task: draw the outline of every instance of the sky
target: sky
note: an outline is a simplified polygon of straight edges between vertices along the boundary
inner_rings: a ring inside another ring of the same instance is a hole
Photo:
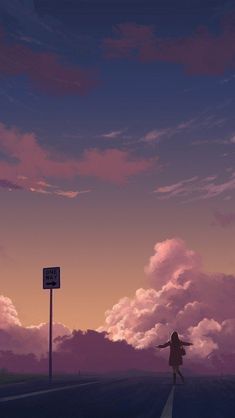
[[[185,335],[202,344],[193,348],[195,355],[208,355],[235,332],[232,298],[235,284],[234,234],[235,220],[235,132],[234,109],[235,75],[235,1],[183,0],[136,0],[82,1],[70,0],[0,0],[0,204],[1,222],[0,255],[2,327],[16,325],[28,330],[48,321],[49,293],[42,289],[42,267],[61,266],[61,289],[54,292],[54,319],[63,329],[95,329],[108,331],[114,340],[123,338],[137,348],[146,347],[168,335],[177,326]],[[170,311],[163,314],[161,310],[167,303]],[[184,311],[183,319],[177,314]]]

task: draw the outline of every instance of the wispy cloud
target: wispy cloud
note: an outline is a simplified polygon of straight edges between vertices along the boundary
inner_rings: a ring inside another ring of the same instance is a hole
[[[193,186],[194,182],[199,178],[195,175],[194,177],[184,180],[165,186],[158,187],[154,192],[158,194],[160,199],[167,199],[178,196],[184,196],[188,194],[189,190],[192,192],[193,190]]]
[[[121,136],[124,131],[123,130],[119,130],[117,131],[113,131],[100,135],[101,137],[109,139],[115,139]]]
[[[208,199],[231,192],[234,192],[235,188],[235,172],[231,172],[226,180],[218,182],[218,177],[213,175],[205,178],[201,179],[197,176],[192,177],[169,185],[159,187],[153,191],[157,194],[159,199],[163,200],[168,199],[175,197],[180,197],[182,198],[189,197],[189,201],[204,199]]]
[[[36,182],[35,187],[31,187],[28,189],[32,192],[44,194],[55,195],[64,197],[72,199],[77,197],[82,194],[91,192],[91,190],[63,190],[56,186],[41,180]],[[18,177],[22,179],[20,180],[28,180],[24,176],[20,176]]]
[[[195,119],[191,119],[186,121],[181,122],[177,125],[172,127],[167,127],[159,129],[154,129],[149,131],[139,139],[140,142],[144,142],[150,144],[156,143],[160,142],[163,138],[166,138],[171,137],[184,130],[191,128],[193,124],[195,121]]]
[[[91,192],[91,190],[71,191],[73,190],[66,191],[60,190],[56,190],[55,193],[56,194],[59,196],[67,197],[68,198],[72,199],[82,194]]]
[[[166,129],[155,129],[150,131],[145,134],[141,140],[147,143],[153,143],[159,142],[162,138],[168,134],[169,134],[169,128],[164,128]]]
[[[214,139],[201,139],[192,141],[191,145],[200,145],[213,144],[224,145],[228,145],[235,144],[235,135],[231,135],[233,136],[227,136],[227,138],[223,139],[222,138]]]

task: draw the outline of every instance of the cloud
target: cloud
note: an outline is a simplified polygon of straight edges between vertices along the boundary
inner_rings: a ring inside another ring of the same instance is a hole
[[[36,52],[28,47],[18,43],[7,42],[2,29],[0,27],[0,53],[1,57],[0,66],[0,75],[9,77],[10,76],[14,77],[20,75],[26,75],[32,85],[44,92],[55,95],[78,95],[76,94],[85,95],[99,84],[97,77],[94,71],[81,69],[76,66],[72,66],[68,64],[63,63],[64,59],[55,53],[47,52]]]
[[[213,175],[200,179],[196,176],[165,186],[160,186],[154,190],[160,200],[169,199],[175,197],[190,197],[186,202],[195,201],[193,200],[209,199],[229,192],[233,192],[235,189],[235,172],[233,171],[229,173],[228,178],[220,183],[215,181],[218,177]],[[226,195],[225,198],[229,198]]]
[[[235,276],[218,273],[209,274],[202,271],[201,259],[196,252],[188,249],[184,241],[178,238],[174,238],[157,243],[146,267],[146,272],[153,287],[137,289],[134,297],[122,297],[106,314],[105,324],[98,330],[109,334],[100,334],[91,330],[87,332],[71,331],[62,324],[53,324],[55,369],[59,371],[75,371],[79,369],[95,371],[127,370],[131,368],[146,370],[167,370],[167,358],[169,354],[167,350],[159,352],[155,359],[151,348],[155,345],[167,341],[172,331],[177,329],[182,339],[191,341],[194,345],[187,349],[188,367],[205,373],[209,369],[218,373],[218,364],[224,370],[230,373],[235,372],[235,352],[234,347],[235,325],[234,309],[235,287]],[[46,323],[24,327],[21,322],[14,304],[8,297],[0,296],[0,366],[14,370],[20,367],[23,371],[25,363],[30,370],[41,370],[46,367],[46,357],[48,349],[48,327]],[[35,359],[31,362],[32,354],[38,356],[37,365]],[[40,356],[45,356],[44,360],[39,360]],[[132,349],[126,342],[137,349]]]
[[[151,370],[165,371],[165,366],[162,362],[160,357],[156,357],[153,350],[137,351],[131,346],[124,342],[113,343],[107,337],[105,333],[100,333],[93,330],[88,330],[84,332],[79,330],[71,332],[67,327],[60,323],[54,323],[53,326],[53,361],[55,371],[76,372],[80,369],[95,372],[95,371],[104,373],[108,371],[136,369],[143,370]],[[16,309],[10,298],[0,295],[0,368],[3,367],[11,371],[38,371],[45,372],[47,365],[48,341],[48,324],[46,323],[24,327],[20,320]]]
[[[74,191],[69,190],[71,191],[56,190],[58,191],[55,191],[55,194],[72,199],[80,195],[80,194],[89,193],[90,191],[90,190]]]
[[[188,195],[188,193],[192,193],[195,189],[195,187],[191,185],[199,178],[195,176],[184,180],[165,186],[158,187],[154,192],[158,194],[160,199],[168,199],[177,196],[181,196]]]
[[[100,135],[103,137],[109,139],[115,139],[121,135],[124,132],[120,130],[118,131],[113,131]]]
[[[18,314],[10,298],[0,295],[0,329],[6,329],[10,327],[8,326],[15,326],[13,325],[21,326],[21,323],[19,319]]]
[[[185,271],[194,269],[195,271],[200,265],[200,259],[196,253],[186,248],[185,244],[182,240],[178,239],[173,239],[158,243],[154,247],[155,252],[153,256],[150,257],[149,262],[145,269],[146,274],[151,277],[154,289],[160,289],[163,285],[167,284],[169,280],[173,283],[177,283],[178,277]]]
[[[5,179],[0,179],[0,188],[4,188],[10,190],[20,190],[23,188],[17,184]]]
[[[156,143],[160,142],[163,138],[168,138],[173,136],[182,131],[187,129],[191,127],[195,120],[196,119],[189,119],[191,120],[184,121],[173,127],[169,127],[160,129],[154,129],[150,131],[148,131],[140,140],[141,142],[150,143],[148,144]]]
[[[213,215],[214,215],[214,220],[213,225],[217,225],[223,227],[221,228],[226,228],[234,224],[235,224],[235,212],[224,213],[218,212],[220,211],[215,211]]]
[[[197,326],[189,327],[189,331],[191,334],[191,339],[196,342],[195,347],[192,347],[192,354],[195,354],[201,357],[205,357],[209,355],[213,351],[218,349],[218,345],[209,334],[214,333],[212,334],[221,332],[222,327],[219,323],[213,319],[204,318],[199,322]]]
[[[157,61],[178,64],[182,65],[187,73],[191,75],[197,74],[214,75],[222,75],[226,71],[234,68],[235,60],[235,50],[234,37],[235,33],[234,24],[234,13],[221,20],[220,31],[218,34],[211,33],[208,28],[203,26],[199,27],[191,36],[183,36],[180,38],[161,38],[156,35],[154,26],[150,26],[133,23],[123,23],[118,25],[113,28],[114,37],[104,39],[102,45],[106,58],[121,58],[136,59],[142,62],[150,62]]]
[[[81,191],[75,190],[63,190],[54,185],[52,185],[44,181],[40,181],[36,182],[35,187],[30,187],[29,190],[36,193],[55,195],[65,197],[71,199],[73,199],[77,197],[82,194],[91,192],[91,190],[79,190]],[[23,181],[27,180],[27,177],[21,176],[18,177]]]
[[[161,129],[159,130],[155,129],[146,133],[142,139],[146,142],[152,143],[153,142],[157,142],[169,132],[169,129]]]
[[[5,159],[0,160],[0,171],[3,179],[0,183],[0,187],[15,189],[24,189],[39,193],[60,195],[65,197],[72,198],[84,193],[88,193],[89,190],[64,190],[60,187],[51,184],[49,180],[54,179],[59,180],[63,179],[70,180],[80,176],[94,177],[106,181],[119,184],[126,182],[129,177],[149,170],[152,168],[157,159],[148,159],[138,158],[130,154],[129,152],[116,149],[108,149],[104,150],[92,149],[85,150],[81,156],[77,158],[67,158],[41,146],[38,139],[34,133],[22,133],[16,128],[9,128],[0,122],[0,150],[5,157]]]
[[[115,149],[109,149],[102,151],[95,149],[84,151],[83,160],[79,162],[79,174],[85,176],[90,176],[100,178],[98,179],[109,181],[113,183],[121,184],[126,182],[130,176],[136,175],[150,170],[153,166],[156,159],[147,159],[131,157],[131,156],[128,152]]]
[[[37,355],[37,356],[45,354],[48,350],[48,324],[44,323],[34,326],[24,327],[19,318],[18,313],[11,299],[0,294],[0,344],[1,350],[9,350],[15,353],[24,354],[33,353]],[[70,335],[71,331],[62,324],[56,322],[53,326],[53,336],[54,338],[65,335]]]
[[[235,276],[218,273],[209,274],[202,271],[202,263],[199,255],[186,247],[185,242],[178,238],[172,238],[156,244],[154,248],[154,253],[150,258],[145,270],[152,287],[138,289],[133,297],[123,297],[110,309],[105,314],[105,324],[98,329],[108,332],[110,338],[115,341],[123,339],[137,348],[151,347],[168,340],[173,330],[177,330],[183,339],[191,341],[194,345],[187,350],[189,358],[199,360],[218,353],[222,355],[226,352],[235,354],[233,345],[230,340],[229,346],[226,345],[230,337],[234,342],[235,332],[235,318],[234,311],[235,289]],[[231,367],[235,368],[235,356],[234,363]]]

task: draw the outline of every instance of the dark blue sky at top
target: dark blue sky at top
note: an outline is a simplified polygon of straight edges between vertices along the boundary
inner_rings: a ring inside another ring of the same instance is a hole
[[[159,62],[143,63],[126,59],[106,59],[101,46],[104,38],[113,37],[113,27],[121,23],[130,22],[145,25],[154,25],[157,35],[161,37],[180,37],[192,35],[199,26],[204,25],[215,35],[221,31],[220,22],[223,17],[235,9],[235,1],[172,1],[123,0],[118,1],[34,0],[0,0],[0,24],[9,43],[19,43],[28,47],[35,51],[45,51],[57,53],[62,61],[85,69],[89,68],[95,71],[101,83],[84,96],[74,95],[66,95],[59,97],[44,93],[32,85],[25,76],[0,76],[0,87],[1,122],[9,126],[16,126],[24,131],[32,131],[36,133],[41,144],[47,147],[55,147],[57,151],[69,155],[80,155],[84,149],[95,147],[99,149],[112,148],[127,149],[140,156],[160,155],[163,164],[169,163],[173,157],[177,164],[178,178],[185,176],[185,167],[188,160],[188,175],[194,175],[198,168],[198,161],[196,157],[201,158],[203,175],[211,174],[219,167],[224,168],[233,164],[234,154],[229,151],[227,159],[222,157],[229,147],[218,143],[211,147],[206,141],[226,140],[234,134],[234,93],[235,79],[231,70],[222,75],[187,75],[181,65]],[[149,146],[138,140],[148,132],[155,129],[172,128],[191,119],[195,120],[189,129],[176,133],[159,144]],[[102,134],[119,130],[124,132],[119,139],[111,140],[103,138]],[[205,145],[201,147],[191,143],[205,140]],[[214,123],[217,119],[225,120],[220,125]],[[208,116],[213,123],[206,122]]]

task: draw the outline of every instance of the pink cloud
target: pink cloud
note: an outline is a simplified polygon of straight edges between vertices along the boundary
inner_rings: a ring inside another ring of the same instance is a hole
[[[10,326],[15,326],[13,325],[21,326],[21,323],[19,319],[18,314],[10,298],[0,295],[0,329],[5,329],[9,327]]]
[[[91,190],[76,191],[72,191],[70,190],[66,191],[60,190],[56,190],[55,193],[57,195],[66,197],[72,199],[80,195],[85,193],[89,193],[90,191]]]
[[[142,62],[160,61],[179,64],[183,66],[188,74],[222,75],[226,70],[234,68],[235,64],[235,48],[234,39],[235,31],[232,17],[226,17],[221,24],[221,30],[219,34],[212,34],[207,27],[198,27],[196,31],[190,36],[178,38],[162,38],[157,36],[153,26],[141,25],[134,23],[125,23],[117,25],[114,29],[114,37],[104,39],[103,46],[106,57],[111,58],[129,58],[136,59]]]
[[[48,349],[48,324],[44,323],[34,326],[24,327],[19,318],[18,313],[13,303],[10,298],[0,295],[0,344],[1,350],[10,350],[16,353],[24,354],[33,353],[39,356],[47,353]],[[59,336],[70,335],[71,331],[62,324],[56,322],[53,326],[53,337],[56,338]],[[54,346],[56,350],[56,343]]]
[[[105,323],[99,330],[107,331],[112,340],[125,340],[137,348],[146,348],[167,341],[173,330],[178,330],[181,337],[193,342],[193,346],[187,349],[189,359],[196,360],[204,359],[217,353],[223,356],[228,350],[230,354],[234,352],[231,342],[227,345],[228,339],[234,340],[235,334],[235,318],[234,311],[235,289],[235,276],[219,273],[210,274],[202,271],[200,256],[193,251],[188,249],[182,239],[174,238],[155,244],[154,253],[149,260],[146,271],[152,287],[138,289],[133,297],[123,297],[105,313]],[[235,369],[235,363],[231,366]]]
[[[82,371],[100,372],[130,370],[168,371],[167,352],[154,352],[152,346],[158,342],[169,338],[170,327],[168,322],[172,321],[173,314],[167,305],[166,294],[164,304],[159,297],[158,292],[153,289],[137,289],[136,299],[125,298],[112,308],[116,310],[116,315],[122,323],[117,328],[120,334],[112,337],[115,342],[110,340],[110,335],[92,330],[82,331],[78,330],[70,331],[64,324],[54,323],[53,327],[54,345],[53,343],[54,357],[53,361],[55,371],[73,372]],[[186,310],[182,309],[179,313],[186,316],[180,318],[181,324],[181,336],[186,336],[195,344],[186,351],[189,358],[187,368],[202,373],[213,372],[217,374],[222,372],[233,373],[235,369],[234,341],[235,327],[235,318],[222,320],[206,317],[202,318],[201,309],[207,310],[207,300],[200,302],[186,303]],[[0,352],[0,367],[13,371],[46,372],[48,364],[47,354],[48,348],[48,323],[26,327],[22,325],[15,307],[10,299],[4,296],[0,296]],[[187,323],[188,316],[185,310],[193,311],[192,320]],[[131,346],[125,342],[128,338]],[[133,346],[140,348],[134,350]],[[111,319],[109,325],[113,325]]]
[[[214,212],[214,216],[215,222],[213,223],[222,227],[222,228],[226,228],[234,224],[235,224],[235,212],[224,213],[218,212],[220,211],[216,211]]]
[[[142,352],[123,342],[112,343],[103,332],[102,334],[92,330],[84,332],[79,330],[71,332],[67,327],[60,323],[53,323],[53,362],[55,371],[73,372],[77,373],[78,370],[95,372],[119,371],[132,369],[165,371],[165,366],[161,360],[160,356],[156,357],[153,350],[145,350]],[[48,365],[47,352],[48,354],[48,324],[46,323],[24,327],[20,320],[16,309],[12,301],[7,297],[0,295],[0,367],[5,368],[10,371],[41,371],[45,372]]]
[[[29,48],[19,43],[7,42],[5,38],[2,30],[0,30],[0,53],[1,57],[0,68],[0,74],[8,76],[26,75],[33,85],[45,92],[58,95],[73,94],[77,94],[84,95],[99,84],[97,77],[94,71],[81,69],[80,68],[63,63],[61,57],[55,53],[45,52],[36,52]]]
[[[82,175],[96,177],[100,179],[108,181],[119,184],[125,183],[129,177],[149,170],[153,167],[154,159],[146,160],[142,158],[137,159],[130,156],[128,152],[115,149],[109,149],[102,151],[96,149],[86,150],[83,157],[83,161],[79,161],[79,174]]]
[[[81,157],[76,158],[66,158],[42,147],[34,133],[23,133],[15,128],[8,128],[3,124],[0,123],[0,151],[8,157],[14,160],[13,164],[12,162],[0,160],[0,176],[4,179],[0,181],[0,187],[15,189],[23,188],[34,192],[48,194],[54,194],[70,198],[73,198],[83,193],[87,193],[88,190],[79,191],[77,190],[64,190],[59,187],[50,184],[47,179],[73,179],[79,176],[86,176],[95,177],[101,180],[119,184],[124,183],[132,176],[150,170],[153,166],[156,159],[149,159],[137,158],[131,155],[127,151],[123,151],[116,149],[108,149],[104,150],[92,149],[85,150]]]
[[[169,239],[155,245],[154,249],[155,251],[154,255],[150,257],[149,262],[144,271],[152,278],[155,290],[161,288],[162,286],[170,281],[173,283],[177,282],[179,276],[183,273],[188,270],[197,269],[200,265],[200,259],[198,255],[193,251],[187,249],[185,243],[180,239],[174,238],[176,239]]]

